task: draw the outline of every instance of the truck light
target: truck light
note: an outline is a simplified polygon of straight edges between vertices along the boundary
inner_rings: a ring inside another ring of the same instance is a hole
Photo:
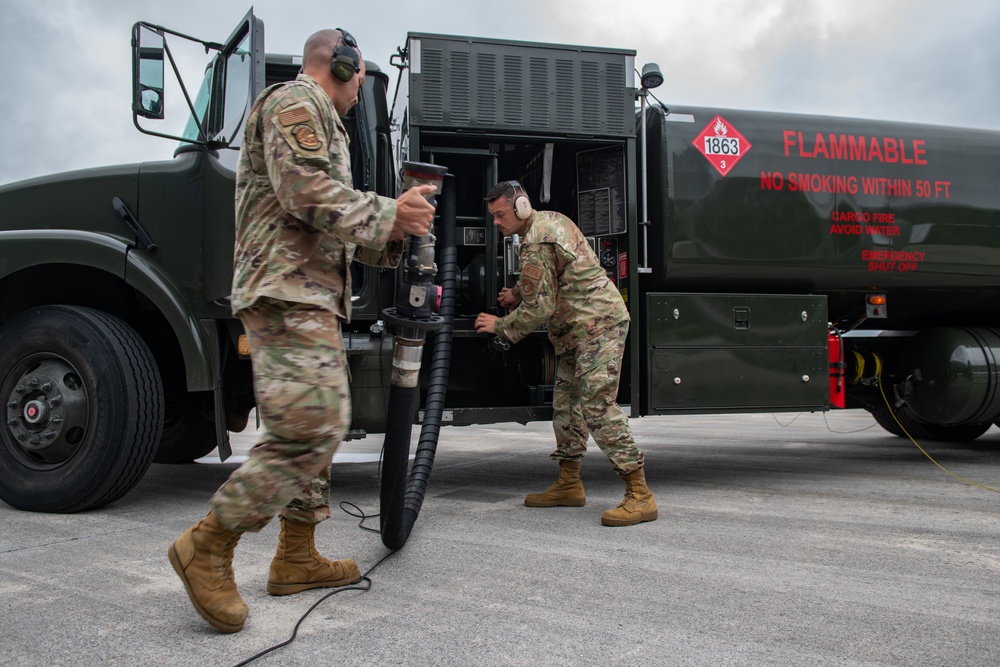
[[[248,338],[245,333],[238,336],[237,348],[238,352],[241,356],[250,356],[250,346]]]
[[[866,309],[866,317],[870,319],[887,319],[887,299],[885,294],[870,294],[867,296]]]

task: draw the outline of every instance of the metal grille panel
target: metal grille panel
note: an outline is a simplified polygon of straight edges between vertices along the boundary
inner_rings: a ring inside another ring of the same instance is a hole
[[[471,81],[470,74],[470,58],[468,53],[456,52],[451,55],[451,74],[455,90],[469,90]],[[450,109],[451,121],[457,124],[470,124],[470,104],[471,100],[468,95],[455,96]]]
[[[474,119],[472,124],[482,126],[493,126],[497,123],[498,106],[496,93],[497,89],[497,61],[496,54],[488,53],[476,53],[476,98],[478,102]]]
[[[443,66],[444,58],[441,49],[427,49],[422,55],[427,68],[427,73],[423,75],[422,80],[423,93],[422,97],[426,99],[424,111],[429,122],[434,123],[444,123],[444,97]]]
[[[617,49],[601,49],[419,34],[410,34],[417,48],[411,48],[414,58],[409,74],[411,125],[440,128],[506,130],[520,133],[575,134],[618,137],[635,135],[634,94],[634,52]]]

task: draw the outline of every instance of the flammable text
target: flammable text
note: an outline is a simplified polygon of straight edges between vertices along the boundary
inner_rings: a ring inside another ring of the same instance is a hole
[[[901,138],[829,134],[825,136],[818,132],[811,139],[802,132],[786,129],[783,133],[784,153],[786,157],[795,153],[799,157],[804,158],[892,163],[922,165],[927,165],[925,140],[906,140]]]

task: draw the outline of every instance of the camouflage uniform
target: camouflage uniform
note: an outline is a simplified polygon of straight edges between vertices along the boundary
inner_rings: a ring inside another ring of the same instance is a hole
[[[351,408],[346,357],[341,336],[341,322],[349,321],[351,302],[350,262],[354,259],[379,266],[396,266],[402,249],[401,242],[388,243],[396,213],[396,200],[353,190],[347,131],[327,95],[311,77],[300,73],[296,81],[267,88],[255,102],[247,122],[237,173],[235,267],[232,297],[233,313],[241,319],[250,342],[258,413],[265,427],[261,439],[212,499],[212,506],[224,527],[236,531],[258,531],[278,513],[295,522],[318,523],[329,516],[329,465],[350,423]]]
[[[496,321],[495,332],[515,344],[545,322],[559,362],[553,399],[553,420],[557,449],[550,457],[556,460],[579,460],[584,456],[588,435],[592,435],[619,474],[625,475],[643,467],[643,454],[636,448],[627,418],[616,402],[623,354],[629,323],[629,315],[620,294],[608,278],[586,239],[570,219],[556,212],[536,211],[526,220],[520,254],[521,275],[513,291],[522,300],[514,312]]]

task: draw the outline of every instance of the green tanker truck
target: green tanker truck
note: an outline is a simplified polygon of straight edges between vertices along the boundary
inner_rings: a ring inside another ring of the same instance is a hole
[[[359,104],[348,117],[355,187],[395,196],[402,160],[441,164],[453,175],[456,267],[447,277],[455,292],[444,425],[549,419],[556,360],[543,330],[514,346],[475,333],[472,323],[478,311],[497,312],[496,293],[519,277],[518,239],[502,239],[492,225],[482,197],[497,180],[518,179],[540,209],[558,210],[578,222],[629,306],[632,322],[620,397],[634,415],[867,409],[891,433],[946,440],[973,440],[1000,418],[997,360],[1000,349],[1000,192],[996,189],[1000,133],[839,118],[647,104],[650,89],[663,80],[652,64],[637,77],[635,51],[414,33],[388,62],[400,70],[395,94],[385,71],[371,61]],[[296,76],[299,58],[264,54],[264,24],[249,12],[225,42],[204,42],[159,26],[139,22],[132,34],[136,128],[178,142],[173,160],[56,174],[0,187],[0,500],[27,511],[73,512],[114,502],[134,487],[152,463],[190,462],[216,449],[228,456],[228,432],[245,429],[254,406],[252,375],[240,323],[231,317],[234,167],[248,107],[264,86]],[[384,316],[400,279],[394,272],[356,266],[353,321],[343,328],[352,372],[353,436],[385,432],[393,327]],[[176,136],[156,128],[168,109],[164,79],[174,72],[171,43],[193,39],[213,54],[202,82],[182,81],[190,119]]]

